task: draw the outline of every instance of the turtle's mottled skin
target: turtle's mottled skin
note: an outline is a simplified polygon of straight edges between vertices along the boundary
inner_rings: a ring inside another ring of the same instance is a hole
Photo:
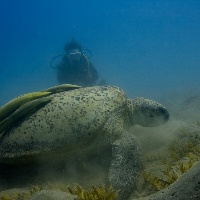
[[[6,159],[46,155],[65,155],[65,156],[79,152],[86,154],[93,152],[97,152],[107,147],[112,146],[112,159],[109,171],[109,181],[115,189],[119,191],[119,199],[126,199],[136,186],[137,177],[141,167],[142,159],[142,153],[141,146],[137,138],[132,134],[126,131],[126,128],[132,125],[139,124],[143,126],[156,126],[168,121],[169,114],[163,105],[143,98],[138,98],[131,100],[127,98],[123,91],[116,87],[106,86],[98,86],[94,87],[90,87],[61,92],[50,95],[52,101],[27,118],[18,126],[4,132],[4,136],[1,140],[0,157]]]

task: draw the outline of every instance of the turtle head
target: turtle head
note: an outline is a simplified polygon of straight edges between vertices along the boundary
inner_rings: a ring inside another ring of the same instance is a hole
[[[131,116],[133,125],[135,125],[137,124],[145,127],[149,127],[158,126],[168,121],[169,117],[169,114],[165,107],[161,104],[152,100],[141,98],[143,97],[138,97],[132,100],[129,100],[129,107],[131,112]]]

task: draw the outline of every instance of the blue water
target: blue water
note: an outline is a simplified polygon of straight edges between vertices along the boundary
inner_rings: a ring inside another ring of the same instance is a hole
[[[163,95],[171,91],[185,91],[192,88],[198,88],[200,84],[200,0],[111,0],[107,1],[103,0],[78,0],[74,1],[64,0],[0,0],[0,106],[16,96],[24,93],[41,90],[57,84],[56,75],[56,71],[49,66],[51,60],[54,56],[64,53],[64,44],[74,37],[83,47],[91,50],[93,54],[91,60],[96,67],[101,76],[105,78],[111,85],[116,85],[125,90],[130,97],[143,96],[151,98],[158,94]]]

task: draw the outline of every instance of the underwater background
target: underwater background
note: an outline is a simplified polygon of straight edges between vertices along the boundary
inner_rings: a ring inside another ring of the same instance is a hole
[[[80,43],[83,48],[89,49],[92,53],[91,61],[95,66],[100,74],[109,84],[118,86],[125,90],[129,97],[143,96],[147,98],[159,98],[171,94],[180,94],[187,95],[198,92],[199,88],[200,78],[200,1],[196,0],[113,0],[106,1],[104,0],[78,0],[74,1],[64,0],[36,0],[32,1],[22,0],[0,0],[0,42],[1,46],[0,51],[0,91],[1,95],[0,102],[0,107],[9,100],[24,93],[41,90],[52,86],[57,85],[56,74],[56,70],[49,67],[53,57],[64,53],[64,46],[72,37]]]
[[[51,68],[50,64],[53,58],[64,53],[64,45],[73,38],[81,44],[83,48],[89,49],[92,53],[90,60],[94,65],[102,78],[106,80],[108,84],[118,86],[123,89],[130,98],[141,96],[158,101],[165,105],[170,114],[170,120],[164,125],[157,127],[143,127],[138,125],[130,127],[128,131],[136,136],[141,142],[144,154],[144,168],[138,182],[138,188],[132,198],[146,196],[167,187],[182,176],[185,172],[196,164],[200,159],[200,19],[200,0],[100,0],[78,0],[74,1],[64,0],[0,0],[0,106],[19,95],[30,92],[39,91],[57,85],[56,69]],[[40,161],[29,168],[25,165],[18,169],[12,168],[5,168],[6,173],[0,168],[0,200],[4,189],[23,188],[35,184],[45,184],[49,180],[56,183],[62,182],[66,184],[80,183],[86,186],[104,184],[105,170],[100,168],[98,162],[102,157],[95,157],[94,161],[86,163],[75,157],[75,163],[67,160],[62,167],[52,159],[52,166],[40,165]],[[68,171],[62,170],[66,167]],[[91,56],[87,51],[86,55]]]

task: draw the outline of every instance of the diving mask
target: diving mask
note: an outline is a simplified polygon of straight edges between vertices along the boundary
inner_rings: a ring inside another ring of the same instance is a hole
[[[79,61],[81,57],[81,53],[79,49],[71,49],[69,52],[69,58],[73,61]]]

